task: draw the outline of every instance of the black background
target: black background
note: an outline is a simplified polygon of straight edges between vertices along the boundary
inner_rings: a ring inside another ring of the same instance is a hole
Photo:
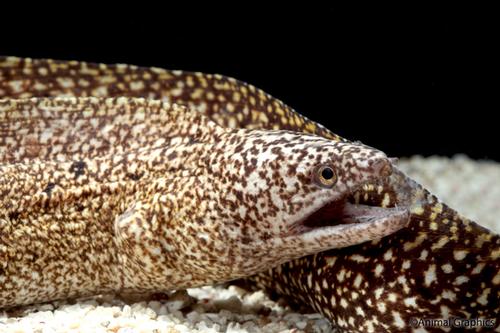
[[[201,8],[194,4],[184,8],[166,8],[148,4],[141,8],[124,8],[101,12],[81,8],[72,12],[80,15],[39,18],[35,24],[28,19],[19,22],[4,35],[0,44],[0,54],[22,56],[81,60],[110,63],[124,63],[225,74],[256,85],[295,108],[299,112],[323,124],[338,134],[380,148],[392,156],[466,154],[474,158],[500,159],[498,127],[498,82],[500,78],[497,74],[499,32],[495,18],[487,17],[493,10],[486,8],[395,8],[342,8],[334,6],[271,8],[259,5],[219,8]]]

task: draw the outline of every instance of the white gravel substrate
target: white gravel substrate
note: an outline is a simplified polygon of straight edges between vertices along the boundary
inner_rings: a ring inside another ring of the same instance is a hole
[[[75,304],[60,302],[22,308],[10,313],[0,313],[0,332],[109,332],[118,333],[149,332],[293,332],[332,332],[329,323],[317,314],[299,314],[284,305],[271,301],[262,292],[248,293],[232,285],[227,288],[219,287],[208,287],[189,289],[188,294],[178,293],[167,301],[156,301],[133,303],[128,304],[111,296],[104,296],[87,300],[81,300]],[[452,159],[436,157],[428,158],[415,157],[400,161],[400,167],[414,178],[436,194],[444,201],[467,216],[498,232],[500,228],[500,220],[496,215],[500,210],[500,164],[492,162],[474,161],[462,156],[458,156]]]

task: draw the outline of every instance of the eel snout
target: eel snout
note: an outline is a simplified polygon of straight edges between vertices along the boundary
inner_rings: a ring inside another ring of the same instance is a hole
[[[331,245],[331,248],[355,245],[363,242],[381,238],[389,235],[407,226],[410,219],[410,210],[406,207],[382,207],[356,203],[352,194],[356,192],[352,190],[345,195],[327,203],[303,219],[297,222],[292,226],[290,234],[296,236],[298,235],[310,240],[322,238]],[[375,170],[380,178],[384,178],[388,176],[392,173],[392,163],[374,163],[371,170]]]

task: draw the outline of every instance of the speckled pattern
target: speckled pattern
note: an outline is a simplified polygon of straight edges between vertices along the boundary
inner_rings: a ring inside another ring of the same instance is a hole
[[[93,96],[98,97],[140,97],[160,100],[171,103],[176,103],[200,111],[222,127],[277,130],[290,130],[316,134],[337,140],[344,140],[320,125],[309,120],[278,100],[252,85],[222,75],[155,68],[147,68],[124,64],[110,65],[71,61],[63,61],[9,57],[0,57],[0,71],[2,79],[0,83],[0,97],[5,96],[12,98],[47,97],[62,97],[66,96],[85,97]]]
[[[3,152],[0,167],[0,200],[2,246],[0,253],[2,260],[0,306],[10,306],[113,291],[122,293],[155,292],[205,285],[247,276],[308,253],[355,244],[389,234],[406,225],[409,214],[397,212],[375,222],[329,226],[309,226],[302,222],[321,208],[337,202],[343,206],[343,199],[351,189],[391,174],[391,163],[383,153],[363,145],[332,141],[316,136],[291,132],[222,128],[198,113],[160,102],[131,98],[108,99],[88,98],[0,100]],[[144,128],[143,118],[147,118],[162,126]],[[327,180],[322,176],[325,169],[331,171]],[[74,132],[84,134],[81,141],[74,136]]]
[[[498,235],[466,219],[435,198],[417,184],[402,179],[398,181],[395,173],[392,178],[395,187],[403,185],[412,187],[408,203],[402,200],[395,202],[411,206],[412,216],[409,227],[389,237],[354,247],[324,252],[287,263],[274,270],[257,277],[258,285],[310,304],[312,308],[328,317],[346,332],[371,331],[381,331],[402,332],[408,329],[412,318],[446,318],[450,317],[469,318],[497,318],[499,311],[499,293],[500,275],[499,271],[500,241]],[[373,192],[373,198],[358,196],[362,202],[384,201]],[[437,331],[441,328],[427,328],[427,331]]]
[[[500,278],[499,267],[500,241],[498,236],[462,217],[396,170],[389,178],[366,185],[349,199],[353,202],[385,207],[397,206],[412,209],[410,228],[378,242],[321,254],[292,262],[258,278],[261,284],[284,294],[290,294],[322,312],[343,330],[348,332],[389,330],[395,332],[407,332],[410,319],[418,312],[426,317],[439,318],[450,316],[495,318],[499,314]],[[157,87],[133,82],[148,81],[155,70],[140,69],[124,66],[111,67],[102,65],[9,59],[16,69],[3,71],[9,85],[2,87],[3,91],[18,92],[20,97],[51,96],[63,93],[80,96],[90,94],[129,95],[169,99],[181,98],[182,102],[206,114],[224,127],[281,128],[314,133],[336,140],[342,140],[322,127],[296,114],[290,109],[259,90],[224,77],[212,76],[199,80],[187,79],[195,74],[167,72],[182,79],[177,80],[165,77],[167,85]],[[121,81],[109,83],[109,72],[117,73]],[[192,93],[201,87],[203,91],[202,99]],[[237,104],[229,101],[228,96],[234,96],[237,91]],[[419,332],[438,330],[420,328]],[[73,87],[68,82],[67,77],[72,77]],[[104,85],[106,90],[97,90]]]
[[[8,333],[33,332],[42,329],[49,332],[66,332],[70,331],[127,333],[146,332],[171,333],[227,332],[234,333],[293,333],[306,332],[331,333],[336,332],[321,315],[299,313],[286,306],[284,302],[277,303],[270,300],[260,291],[249,293],[233,286],[225,287],[207,287],[188,289],[189,296],[178,292],[166,300],[154,300],[126,303],[116,298],[105,296],[75,302],[61,301],[24,307],[14,312],[0,314],[0,331]],[[422,182],[444,201],[453,203],[462,210],[470,212],[472,216],[478,216],[479,222],[491,221],[490,227],[497,232],[500,231],[500,222],[496,218],[498,204],[497,199],[500,194],[500,164],[492,162],[478,162],[462,157],[451,159],[434,157],[425,159],[420,157],[400,161],[399,167],[417,180]],[[473,196],[475,192],[483,193],[481,207],[468,197],[468,192]],[[460,191],[456,189],[456,179],[461,179]]]

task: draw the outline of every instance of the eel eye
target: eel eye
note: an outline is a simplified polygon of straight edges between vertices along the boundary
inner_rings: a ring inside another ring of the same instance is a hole
[[[335,172],[331,166],[327,165],[321,165],[315,169],[315,179],[318,184],[319,185],[323,187],[330,188],[336,183],[337,179]]]

